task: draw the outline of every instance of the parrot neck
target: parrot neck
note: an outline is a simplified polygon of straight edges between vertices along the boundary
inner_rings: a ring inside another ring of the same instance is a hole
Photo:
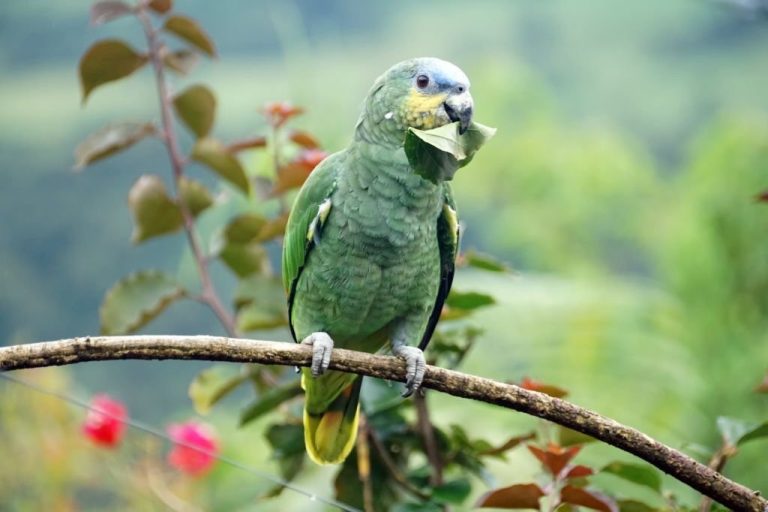
[[[407,128],[402,112],[398,110],[388,110],[383,102],[375,100],[378,90],[374,90],[365,101],[364,107],[356,125],[354,141],[360,143],[366,143],[395,149],[403,146]]]

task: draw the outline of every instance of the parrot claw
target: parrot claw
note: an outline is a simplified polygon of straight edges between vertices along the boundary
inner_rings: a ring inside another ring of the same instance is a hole
[[[421,349],[404,345],[394,346],[393,353],[404,360],[406,364],[406,378],[405,389],[401,396],[405,398],[410,396],[420,388],[425,374],[426,367],[426,363],[423,352]]]
[[[331,337],[326,332],[314,332],[305,338],[301,343],[312,346],[313,356],[312,355],[311,372],[314,378],[323,374],[328,368],[330,363],[331,355],[334,343]]]

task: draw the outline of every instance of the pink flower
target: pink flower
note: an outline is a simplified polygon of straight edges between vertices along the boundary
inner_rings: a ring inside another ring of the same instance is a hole
[[[88,413],[82,428],[84,435],[96,444],[112,448],[118,445],[122,438],[125,428],[125,421],[127,418],[127,410],[123,403],[116,400],[105,394],[100,394],[93,397],[91,404],[92,409]]]
[[[212,427],[206,424],[191,421],[181,424],[173,424],[167,427],[167,431],[175,444],[168,456],[168,463],[182,472],[195,476],[200,476],[212,468],[219,452],[219,445]]]

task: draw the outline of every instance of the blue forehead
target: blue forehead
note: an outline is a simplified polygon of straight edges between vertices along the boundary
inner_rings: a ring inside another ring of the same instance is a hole
[[[462,70],[453,64],[444,60],[432,58],[417,59],[418,67],[417,65],[418,72],[428,74],[439,89],[450,88],[459,84],[469,86],[469,80]]]

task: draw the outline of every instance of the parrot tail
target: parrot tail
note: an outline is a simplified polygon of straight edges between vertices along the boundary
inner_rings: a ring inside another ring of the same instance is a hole
[[[316,464],[338,464],[343,462],[354,447],[357,434],[359,417],[359,397],[363,378],[359,375],[353,382],[344,388],[341,392],[330,404],[325,411],[315,414],[308,411],[306,405],[304,411],[304,429],[305,443],[308,455]]]

